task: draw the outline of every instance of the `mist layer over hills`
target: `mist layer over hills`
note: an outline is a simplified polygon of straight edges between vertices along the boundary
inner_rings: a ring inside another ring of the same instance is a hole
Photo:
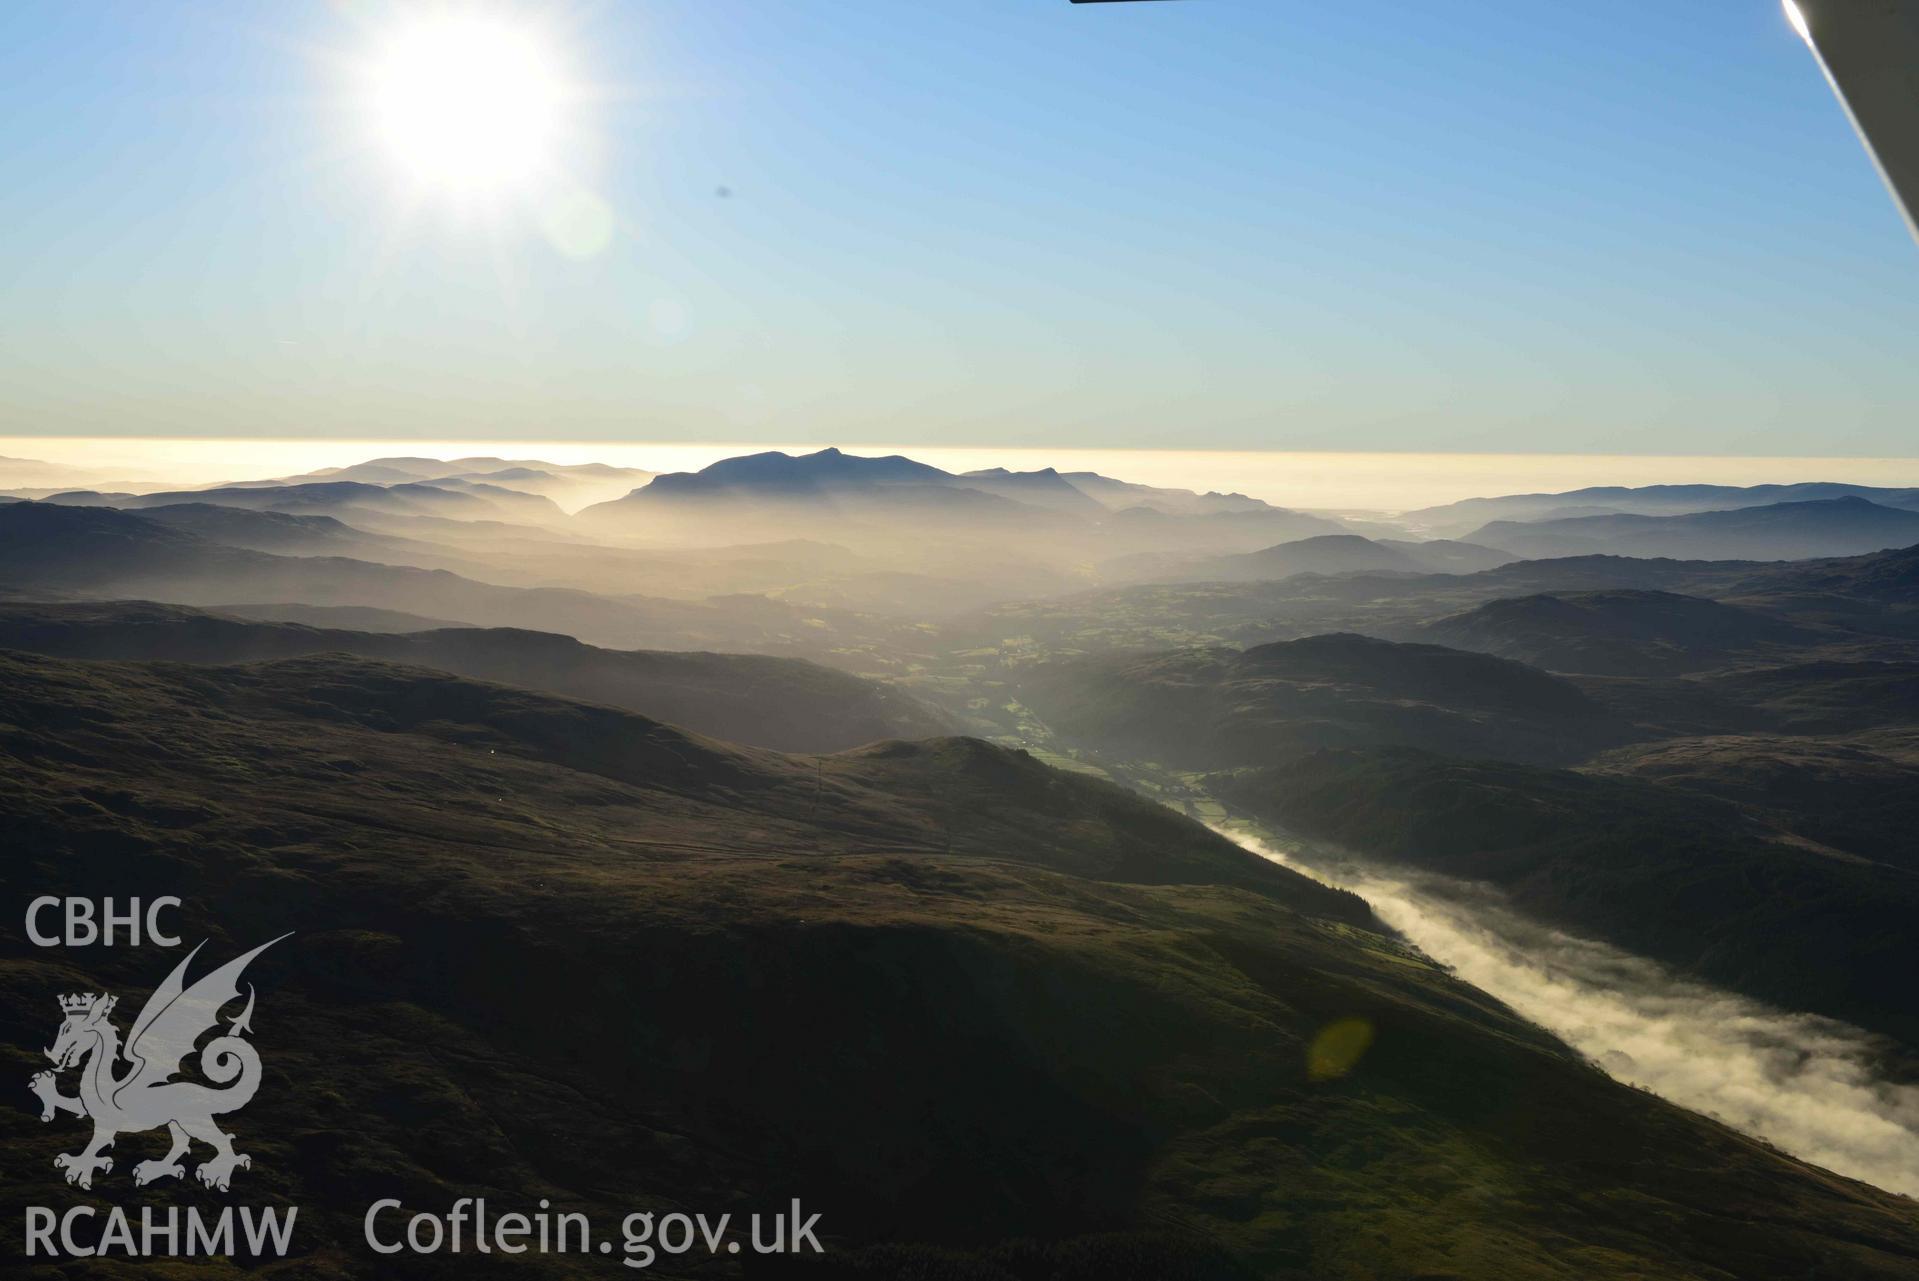
[[[481,1189],[615,1207],[747,1208],[803,1190],[833,1225],[827,1275],[1036,1276],[1900,1277],[1919,1273],[1919,1239],[1899,1162],[1917,1138],[1905,1093],[1919,1077],[1913,784],[1919,768],[1919,517],[1909,490],[1684,486],[1490,498],[1422,512],[1322,514],[1076,470],[958,470],[836,451],[754,454],[665,474],[522,458],[410,458],[212,486],[20,492],[0,508],[0,821],[21,889],[181,895],[222,947],[296,930],[272,976],[275,1069],[315,1087],[261,1098],[257,1163],[324,1225],[302,1262],[313,1275],[369,1275],[351,1250],[364,1188],[445,1202]],[[23,1078],[46,992],[152,984],[130,957],[49,955],[2,931],[5,1013]],[[54,1135],[22,1111],[3,1138],[26,1172],[9,1204],[58,1198]],[[1277,867],[1192,820],[1254,820],[1360,898]]]

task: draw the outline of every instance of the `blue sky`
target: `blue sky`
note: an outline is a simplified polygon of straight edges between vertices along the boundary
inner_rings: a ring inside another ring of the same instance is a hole
[[[0,7],[0,433],[803,441],[1180,447],[1908,456],[1919,371],[1919,252],[1774,0],[1610,0],[1604,3],[1258,0],[1074,6],[1062,0],[621,0],[589,6],[497,5],[559,28],[577,79],[599,90],[579,114],[576,181],[617,216],[613,241],[584,259],[554,249],[532,193],[475,220],[435,204],[408,210],[388,164],[360,145],[343,72],[394,15],[373,0],[324,3],[23,3]]]

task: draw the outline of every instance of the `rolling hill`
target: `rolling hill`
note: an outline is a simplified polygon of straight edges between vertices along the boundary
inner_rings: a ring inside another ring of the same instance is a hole
[[[1471,573],[1298,574],[1286,579],[1235,583],[1155,583],[1106,588],[1035,602],[1009,602],[984,611],[950,628],[956,646],[992,646],[1011,636],[1037,652],[1101,652],[1229,643],[1244,646],[1335,631],[1363,632],[1391,639],[1417,639],[1419,626],[1493,600],[1534,594],[1618,590],[1657,590],[1708,596],[1764,592],[1772,570],[1794,568],[1749,561],[1689,561],[1592,556],[1535,561],[1518,561]]]
[[[225,664],[333,653],[404,663],[628,709],[699,732],[746,744],[790,751],[836,751],[884,739],[915,739],[952,732],[948,718],[900,691],[802,660],[751,655],[606,650],[567,637],[523,630],[485,628],[369,633],[284,623],[253,622],[177,607],[136,602],[36,606],[0,603],[0,647],[60,657]]]
[[[1334,574],[1373,572],[1419,572],[1423,567],[1411,554],[1354,534],[1325,534],[1282,543],[1253,552],[1201,558],[1148,554],[1119,559],[1101,566],[1103,576],[1114,581],[1195,582],[1253,582],[1285,579],[1301,573]]]
[[[325,468],[264,483],[290,485],[323,481],[354,481],[385,485],[413,482],[457,481],[479,483],[549,499],[569,510],[616,498],[646,483],[655,473],[641,469],[614,466],[602,463],[560,464],[534,459],[515,460],[489,456],[474,456],[448,460],[409,456],[380,457],[343,467]]]
[[[398,633],[438,630],[459,626],[451,621],[398,611],[356,606],[313,606],[290,603],[266,604],[245,602],[224,604],[219,612],[234,617],[269,623],[290,623],[309,627],[373,633]]]
[[[0,509],[0,581],[16,587],[212,607],[231,601],[363,607],[419,614],[475,625],[553,631],[616,648],[767,648],[820,643],[821,629],[807,626],[801,612],[764,599],[717,604],[600,595],[572,589],[495,586],[445,571],[372,563],[351,558],[282,556],[221,544],[130,512],[107,508],[24,502]]]
[[[348,556],[385,563],[412,563],[415,558],[449,555],[446,550],[430,544],[360,530],[331,516],[295,514],[198,502],[139,508],[142,518],[216,543],[280,555],[317,556]]]
[[[1271,505],[1243,494],[1214,492],[1198,493],[1188,490],[1122,481],[1088,471],[1061,474],[1070,484],[1111,510],[1118,511],[1143,507],[1174,515],[1203,515],[1234,512],[1252,512],[1272,510]]]
[[[1907,725],[1829,738],[1756,734],[1687,738],[1633,746],[1604,754],[1591,765],[1592,772],[1620,774],[1736,805],[1790,842],[1840,858],[1861,858],[1919,871],[1919,851],[1911,837],[1919,822],[1919,732]]]
[[[1655,770],[1575,772],[1398,750],[1327,752],[1215,780],[1220,794],[1245,812],[1368,857],[1498,886],[1531,916],[1665,962],[1680,972],[1795,1010],[1815,1011],[1899,1038],[1913,1064],[1919,1064],[1919,1000],[1905,976],[1919,969],[1919,944],[1906,924],[1919,910],[1919,868],[1909,856],[1889,863],[1836,855],[1704,788],[1678,788],[1654,780]],[[1667,743],[1646,760],[1670,759],[1683,748]],[[1884,778],[1883,768],[1858,775],[1868,789]]]
[[[1569,491],[1478,498],[1406,512],[1401,519],[1414,527],[1459,536],[1492,521],[1539,521],[1579,515],[1624,514],[1664,516],[1853,497],[1892,507],[1913,508],[1919,501],[1919,489],[1822,482],[1744,486],[1701,484],[1669,484],[1638,487],[1602,486]]]
[[[283,485],[219,486],[203,490],[121,494],[80,491],[53,496],[45,502],[78,506],[106,506],[135,511],[148,508],[186,504],[206,504],[295,515],[337,516],[351,523],[389,517],[564,522],[564,513],[548,499],[495,487],[473,486],[465,490],[422,481],[377,484],[345,481],[325,481]]]
[[[359,1244],[366,1205],[383,1195],[435,1210],[464,1195],[586,1211],[605,1232],[632,1210],[744,1213],[803,1200],[822,1217],[826,1276],[1268,1278],[1491,1276],[1540,1279],[1906,1277],[1919,1257],[1910,1204],[1806,1166],[1605,1077],[1560,1045],[1376,930],[1362,904],[1292,875],[1129,793],[966,739],[880,745],[816,762],[705,741],[627,713],[386,664],[323,656],[230,668],[75,662],[0,653],[0,816],[11,886],[58,884],[77,894],[181,892],[183,927],[219,957],[294,930],[254,971],[268,1086],[234,1125],[253,1158],[246,1195],[302,1206],[291,1271],[317,1278],[395,1275]],[[59,956],[28,947],[11,920],[0,924],[0,1058],[24,1080],[63,990],[138,995],[157,975],[137,948]],[[72,1199],[50,1160],[73,1136],[21,1107],[0,1114],[10,1171],[0,1214]],[[519,1259],[516,1276],[605,1276],[603,1256]],[[116,1187],[116,1201],[217,1203],[205,1191]],[[115,1156],[131,1162],[150,1136],[127,1136]]]
[[[1329,747],[1398,745],[1530,761],[1569,761],[1633,735],[1570,682],[1516,662],[1432,645],[1396,643],[1352,634],[1330,634],[1244,650],[1199,649],[1065,661],[1033,668],[1020,683],[1021,698],[1065,739],[1114,755],[1195,769],[1261,765],[1297,752]]]
[[[1402,552],[1415,561],[1421,570],[1431,573],[1469,574],[1494,569],[1519,559],[1511,553],[1469,542],[1447,539],[1420,541],[1380,538],[1373,540],[1381,546]]]
[[[1714,601],[1669,592],[1615,591],[1504,598],[1424,625],[1419,632],[1433,643],[1510,658],[1555,672],[1631,676],[1674,675],[1720,667],[1737,660],[1776,659],[1826,639],[1810,629],[1767,614]]]
[[[1318,535],[1286,542],[1255,551],[1221,556],[1196,557],[1165,553],[1144,553],[1107,562],[1100,567],[1103,577],[1115,581],[1190,582],[1256,582],[1281,580],[1300,574],[1464,574],[1494,567],[1517,559],[1509,553],[1461,542],[1439,541],[1424,543],[1401,540],[1376,540],[1348,533]]]
[[[1496,521],[1479,528],[1468,538],[1532,559],[1600,554],[1706,560],[1721,559],[1782,560],[1849,556],[1919,544],[1919,511],[1882,506],[1855,495],[1835,498],[1669,516],[1595,515],[1527,522]]]
[[[1740,595],[1793,593],[1818,594],[1890,605],[1919,606],[1919,545],[1853,557],[1821,560],[1804,564],[1769,567],[1734,584],[1732,590]]]

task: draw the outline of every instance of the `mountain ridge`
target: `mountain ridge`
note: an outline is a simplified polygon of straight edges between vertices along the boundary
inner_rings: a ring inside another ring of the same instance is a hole
[[[1854,494],[1834,498],[1670,515],[1593,515],[1525,522],[1495,521],[1475,530],[1468,538],[1529,557],[1607,552],[1692,559],[1730,559],[1789,560],[1847,556],[1900,548],[1919,541],[1919,511],[1882,506]]]
[[[951,734],[955,728],[950,718],[900,691],[799,659],[749,655],[605,650],[565,636],[518,629],[467,628],[379,634],[245,620],[181,607],[133,602],[31,606],[0,601],[0,647],[62,657],[127,661],[178,661],[216,665],[338,653],[414,666],[620,707],[714,737],[782,751],[839,751],[880,740]]]

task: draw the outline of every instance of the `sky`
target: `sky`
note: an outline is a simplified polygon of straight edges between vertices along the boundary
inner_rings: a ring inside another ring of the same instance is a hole
[[[1607,3],[1229,0],[1074,6],[1063,0],[634,0],[484,5],[547,41],[575,86],[556,178],[479,203],[416,190],[369,137],[360,72],[404,12],[373,0],[168,3],[0,5],[0,435],[840,443],[941,447],[1912,457],[1919,255],[1813,62],[1772,0],[1611,0]]]

